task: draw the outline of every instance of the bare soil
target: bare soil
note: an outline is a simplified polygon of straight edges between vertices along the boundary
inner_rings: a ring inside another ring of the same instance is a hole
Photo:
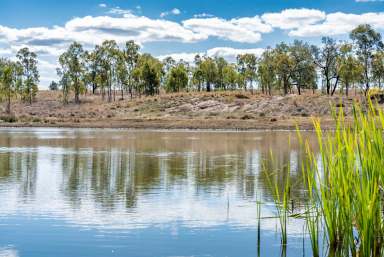
[[[353,102],[361,99],[357,96],[350,97],[340,96],[329,96],[307,93],[302,95],[270,96],[245,92],[182,93],[166,94],[150,97],[145,97],[130,99],[127,95],[123,101],[120,95],[116,92],[116,100],[110,103],[103,101],[99,95],[86,95],[81,97],[81,104],[70,103],[65,106],[62,101],[60,92],[40,91],[34,103],[28,104],[15,99],[12,104],[12,117],[5,113],[5,105],[0,107],[0,126],[7,127],[74,127],[97,128],[129,128],[152,129],[225,129],[242,130],[265,129],[277,130],[282,129],[293,129],[297,126],[301,129],[309,130],[313,129],[312,123],[314,118],[321,119],[323,129],[331,129],[333,125],[332,112],[332,107],[342,107],[347,118],[351,116]]]

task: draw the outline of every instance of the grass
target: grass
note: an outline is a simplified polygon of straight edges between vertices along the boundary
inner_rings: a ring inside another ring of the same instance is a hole
[[[328,247],[328,256],[376,257],[384,255],[384,117],[384,112],[369,101],[365,106],[355,105],[353,112],[353,122],[347,122],[342,109],[334,110],[335,128],[333,132],[324,133],[318,120],[313,120],[319,147],[319,152],[313,150],[306,141],[302,139],[299,131],[299,139],[306,152],[306,158],[302,163],[303,180],[307,193],[307,199],[304,205],[304,214],[299,217],[305,219],[306,227],[311,244],[313,256],[319,257],[319,235],[321,230]],[[282,246],[287,244],[287,233],[288,205],[290,192],[289,175],[289,168],[283,187],[279,188],[276,182],[272,187],[274,194],[274,198],[280,222],[281,238]]]

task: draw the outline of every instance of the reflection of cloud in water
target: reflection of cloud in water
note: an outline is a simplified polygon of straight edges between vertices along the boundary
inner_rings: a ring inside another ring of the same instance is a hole
[[[77,130],[38,130],[25,132],[27,140],[13,134],[0,133],[0,164],[11,170],[9,174],[0,172],[0,215],[5,217],[8,215],[55,218],[62,219],[73,225],[88,228],[98,228],[104,230],[145,228],[153,226],[175,226],[175,224],[190,228],[206,228],[224,225],[257,229],[257,217],[256,198],[271,203],[271,197],[262,174],[262,162],[272,148],[276,150],[277,164],[288,163],[296,170],[300,170],[300,152],[289,149],[286,143],[287,134],[280,136],[269,133],[211,133],[183,132],[158,136],[159,132],[142,132],[114,131],[112,136],[109,131]],[[301,235],[304,223],[300,220],[292,220],[288,225],[288,233]],[[278,219],[263,219],[261,229],[276,232]],[[275,208],[269,205],[262,208],[262,215],[266,217],[275,216]],[[301,182],[301,172],[295,172],[293,180]],[[264,163],[273,170],[275,163]]]

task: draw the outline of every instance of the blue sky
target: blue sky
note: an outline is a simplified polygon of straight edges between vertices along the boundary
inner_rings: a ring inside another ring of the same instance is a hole
[[[58,55],[74,40],[81,42],[88,50],[105,39],[114,39],[122,45],[125,40],[133,39],[141,45],[143,52],[148,52],[159,57],[170,55],[177,59],[189,60],[197,53],[211,55],[222,55],[231,61],[237,53],[249,52],[260,54],[265,47],[272,46],[281,41],[290,42],[297,38],[318,45],[322,36],[330,36],[340,39],[348,39],[348,32],[358,24],[368,22],[380,31],[384,32],[384,1],[364,0],[315,1],[311,0],[294,1],[272,0],[265,1],[257,0],[250,1],[240,0],[201,0],[187,1],[133,0],[125,1],[121,0],[101,1],[88,0],[44,1],[31,0],[27,1],[7,0],[0,0],[0,56],[12,57],[19,47],[28,46],[39,54],[42,82],[43,87],[56,77],[54,70]]]

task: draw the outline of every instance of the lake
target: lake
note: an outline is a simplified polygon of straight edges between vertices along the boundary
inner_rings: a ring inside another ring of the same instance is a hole
[[[272,131],[249,132],[214,131],[165,131],[94,129],[11,128],[0,130],[0,257],[54,257],[165,256],[193,256],[197,257],[218,256],[238,257],[257,256],[311,256],[311,247],[303,219],[290,219],[288,225],[288,246],[283,250],[280,241],[280,231],[269,178],[267,173],[271,173],[278,183],[282,183],[285,172],[289,164],[292,187],[292,209],[298,208],[305,197],[302,181],[301,161],[304,155],[296,139],[296,132]],[[304,134],[314,146],[317,138],[309,132]],[[258,201],[262,201],[260,225],[258,230]]]

